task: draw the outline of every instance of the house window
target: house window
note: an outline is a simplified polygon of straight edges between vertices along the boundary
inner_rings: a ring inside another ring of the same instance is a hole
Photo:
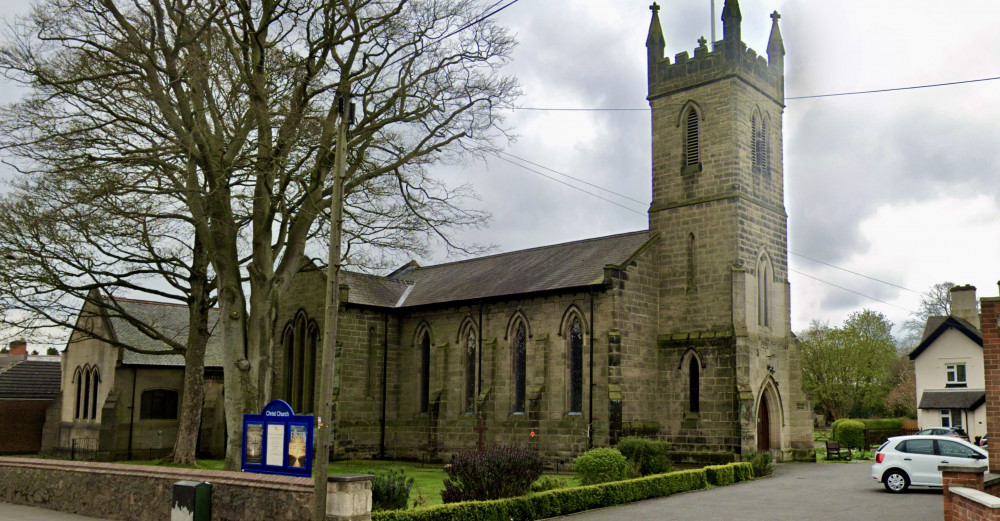
[[[176,420],[178,407],[178,395],[177,391],[165,389],[151,389],[142,392],[140,403],[140,420]]]
[[[569,410],[570,413],[582,413],[583,391],[583,331],[581,321],[579,317],[574,317],[570,327],[569,342],[570,377],[569,384],[570,405]]]
[[[420,355],[420,413],[429,413],[429,390],[430,368],[430,342],[429,333],[425,331],[422,335],[419,343]]]
[[[966,368],[965,364],[946,364],[946,387],[967,387],[966,374]]]
[[[685,121],[684,160],[685,166],[697,166],[700,162],[700,138],[699,119],[697,111],[692,107],[688,112]]]
[[[512,345],[513,355],[514,397],[513,412],[518,413],[525,413],[526,383],[526,328],[523,322],[519,322],[516,327]]]
[[[962,428],[963,424],[962,419],[962,409],[945,409],[941,411],[941,426],[945,427]]]

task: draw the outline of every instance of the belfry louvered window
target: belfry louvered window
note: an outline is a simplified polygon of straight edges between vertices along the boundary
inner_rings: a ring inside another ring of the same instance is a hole
[[[685,165],[689,166],[698,165],[700,161],[699,141],[700,137],[698,112],[692,107],[687,113],[685,125]]]
[[[523,322],[519,322],[516,327],[512,345],[513,351],[514,395],[513,412],[525,413],[526,384],[526,328]]]

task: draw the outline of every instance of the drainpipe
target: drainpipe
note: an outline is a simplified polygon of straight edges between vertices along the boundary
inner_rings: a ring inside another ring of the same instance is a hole
[[[136,390],[137,368],[133,366],[132,396],[131,404],[129,408],[130,412],[129,431],[128,446],[127,455],[128,461],[132,459],[133,428],[134,424],[134,414]]]
[[[590,345],[589,356],[589,402],[588,425],[587,435],[588,437],[588,450],[593,447],[593,427],[594,383],[594,295],[592,286],[589,290],[590,311],[589,328]]]
[[[379,459],[385,459],[386,414],[387,384],[387,363],[388,341],[388,331],[389,319],[387,310],[384,314],[384,328],[383,351],[382,378],[382,402],[380,422],[380,432]]]

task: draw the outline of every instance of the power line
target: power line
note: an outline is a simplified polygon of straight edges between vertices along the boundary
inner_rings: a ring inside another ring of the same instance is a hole
[[[1000,76],[929,84],[925,84],[901,87],[856,91],[785,97],[784,100],[798,100],[880,93],[902,91],[937,87],[950,86],[982,82],[1000,80]],[[594,112],[637,111],[649,111],[649,108],[557,108],[535,107],[517,107],[510,109],[517,111]]]
[[[515,162],[496,154],[492,154],[497,158],[524,169],[559,183],[577,190],[615,205],[637,214],[642,215],[646,215],[646,212],[641,212],[600,195],[590,192],[579,187],[543,173],[539,171]]]
[[[850,270],[801,254],[789,250],[789,253],[809,260],[821,264],[858,276],[874,281],[901,289],[919,294],[922,293],[896,284],[872,277]]]
[[[486,13],[478,19],[469,22],[463,25],[451,32],[439,38],[440,39],[446,39],[460,32],[489,18],[510,6],[518,2],[520,0],[511,0],[510,2],[494,10]],[[500,0],[485,9],[488,11],[502,2],[504,0]]]
[[[790,271],[817,281],[866,298],[876,302],[895,307],[911,313],[915,313],[914,311],[870,296],[848,288],[844,287],[796,270],[789,268]]]
[[[561,172],[510,153],[502,150],[501,153],[514,158],[518,160],[570,179],[614,195],[643,205],[648,204],[645,202],[614,191]]]

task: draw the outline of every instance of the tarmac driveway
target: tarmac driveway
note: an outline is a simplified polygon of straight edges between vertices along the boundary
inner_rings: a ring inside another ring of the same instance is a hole
[[[892,495],[870,477],[871,462],[811,464],[806,463],[777,465],[774,476],[744,483],[639,502],[623,506],[590,511],[559,518],[568,521],[628,520],[743,521],[771,521],[778,520],[801,521],[849,521],[864,520],[887,521],[943,521],[943,503],[941,489],[911,488],[904,494]]]

